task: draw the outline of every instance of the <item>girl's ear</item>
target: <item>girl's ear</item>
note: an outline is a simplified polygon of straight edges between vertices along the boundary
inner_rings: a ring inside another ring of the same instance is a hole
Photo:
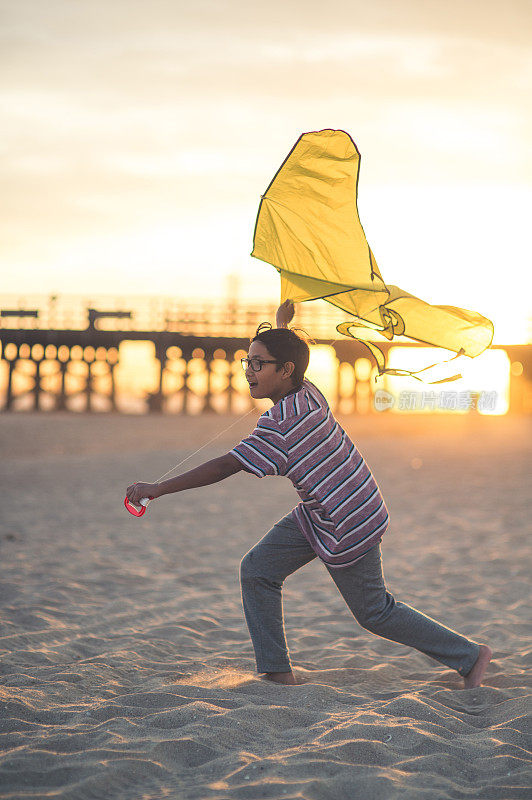
[[[288,361],[283,364],[283,371],[286,377],[290,377],[293,373],[295,369],[295,363],[290,361]]]

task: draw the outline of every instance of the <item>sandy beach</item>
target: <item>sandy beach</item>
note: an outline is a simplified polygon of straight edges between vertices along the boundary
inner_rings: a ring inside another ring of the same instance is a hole
[[[0,798],[250,800],[257,798],[312,800],[463,798],[506,800],[530,797],[530,564],[529,527],[530,422],[523,418],[394,418],[388,414],[340,419],[374,471],[390,511],[391,524],[382,544],[387,584],[395,596],[478,641],[489,643],[495,653],[482,688],[463,690],[461,676],[417,652],[374,636],[358,627],[322,564],[315,560],[285,582],[287,641],[300,686],[273,685],[258,678],[241,606],[238,573],[240,559],[297,500],[287,479],[258,480],[242,473],[216,485],[155,501],[141,521],[127,514],[122,504],[126,485],[136,480],[153,480],[235,420],[223,416],[193,417],[33,414],[0,415],[1,500]],[[252,428],[255,413],[233,427],[182,467],[186,469],[225,452]]]

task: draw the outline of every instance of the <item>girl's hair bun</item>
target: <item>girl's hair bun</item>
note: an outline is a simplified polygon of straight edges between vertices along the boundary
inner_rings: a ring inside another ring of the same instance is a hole
[[[261,323],[260,323],[256,331],[255,336],[257,336],[262,332],[269,330],[271,330],[273,326],[272,326],[270,322],[265,321]]]

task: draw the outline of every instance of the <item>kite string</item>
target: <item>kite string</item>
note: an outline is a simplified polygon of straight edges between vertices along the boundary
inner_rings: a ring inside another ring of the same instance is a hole
[[[224,429],[218,433],[208,441],[186,457],[157,479],[154,483],[158,483],[176,469],[199,452],[205,448],[222,435],[233,427],[243,419],[256,410],[254,407],[253,407]]]

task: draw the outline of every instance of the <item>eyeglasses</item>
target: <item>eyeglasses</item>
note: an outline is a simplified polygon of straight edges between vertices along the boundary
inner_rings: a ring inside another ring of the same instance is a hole
[[[259,372],[264,364],[273,363],[279,363],[275,360],[264,360],[257,357],[251,358],[241,358],[242,368],[246,371],[249,365],[253,372]]]

